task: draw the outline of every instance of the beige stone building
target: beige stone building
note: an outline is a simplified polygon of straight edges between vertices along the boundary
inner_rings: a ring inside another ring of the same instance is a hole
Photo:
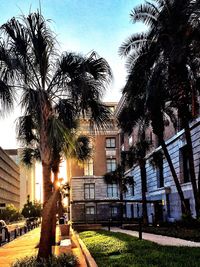
[[[27,196],[29,195],[30,198],[29,198],[32,203],[35,199],[36,191],[35,193],[36,188],[35,169],[35,163],[31,168],[27,168],[27,167],[20,164],[20,149],[7,149],[6,152],[15,162],[15,163],[19,165],[20,177],[20,208],[23,208],[24,205],[27,201]]]
[[[119,144],[118,131],[114,117],[112,116],[109,128],[103,131],[99,131],[95,133],[90,131],[89,124],[89,120],[86,118],[80,121],[80,126],[81,132],[88,135],[91,141],[91,145],[93,149],[93,155],[91,159],[86,162],[81,166],[74,161],[68,161],[67,168],[68,172],[67,176],[70,178],[71,194],[70,192],[71,210],[71,220],[76,223],[79,222],[98,222],[107,221],[112,214],[113,217],[119,214],[118,205],[111,205],[111,202],[119,199],[119,193],[118,186],[114,184],[109,185],[104,182],[103,175],[107,172],[115,170],[117,165],[119,162]],[[106,103],[113,112],[115,110],[117,103]]]
[[[17,208],[21,207],[20,206],[20,176],[19,167],[9,156],[0,146],[0,207],[3,208],[8,204],[12,204]]]

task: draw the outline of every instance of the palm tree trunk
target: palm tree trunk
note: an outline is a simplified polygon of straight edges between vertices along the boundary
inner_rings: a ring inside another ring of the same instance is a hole
[[[196,217],[199,218],[200,214],[200,199],[198,194],[197,183],[196,179],[194,163],[193,150],[192,144],[191,135],[190,129],[188,121],[185,121],[184,124],[185,135],[187,144],[188,152],[189,165],[189,169],[191,181],[194,196],[195,204]]]
[[[45,206],[44,205],[41,230],[40,242],[39,245],[38,255],[38,259],[43,258],[47,258],[52,254],[51,247],[51,241],[52,225],[52,221],[53,217],[52,210],[54,210],[56,205],[56,201],[58,197],[59,192],[60,194],[59,190],[56,190],[49,199]]]
[[[52,193],[51,171],[51,160],[52,154],[51,149],[49,145],[48,128],[48,122],[49,118],[51,115],[51,108],[49,105],[49,103],[44,101],[41,105],[41,121],[40,138],[40,142],[39,146],[42,164],[43,174],[43,198],[44,206],[50,197]]]
[[[148,217],[147,208],[146,191],[146,171],[145,160],[143,159],[142,158],[139,162],[140,169],[141,175],[141,181],[142,197],[142,207],[143,223],[144,225],[148,225]]]
[[[184,196],[181,186],[179,182],[178,177],[175,170],[170,156],[165,143],[164,139],[162,137],[158,136],[159,142],[163,150],[164,154],[166,158],[172,175],[175,185],[181,201],[181,204],[182,212],[188,215],[190,214],[190,211],[188,209]]]
[[[56,241],[56,221],[57,207],[58,199],[55,199],[56,205],[53,205],[53,209],[54,208],[51,212],[52,212],[52,224],[51,239],[51,244],[52,246],[55,245]],[[57,181],[58,183],[58,172],[54,172],[54,191],[58,190]],[[59,199],[59,196],[58,197]]]
[[[52,194],[52,190],[51,173],[51,169],[50,165],[46,164],[43,162],[42,163],[43,182],[43,200],[44,206]]]
[[[122,183],[120,186],[120,221],[121,227],[123,224],[123,196],[122,187]]]
[[[192,117],[195,118],[196,118],[198,114],[198,110],[199,106],[198,103],[198,99],[197,92],[194,87],[195,87],[193,83],[191,86],[192,98]]]

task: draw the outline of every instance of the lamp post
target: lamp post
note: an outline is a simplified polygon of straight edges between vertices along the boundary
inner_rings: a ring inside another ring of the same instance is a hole
[[[70,189],[69,184],[66,183],[63,187],[62,190],[62,203],[65,208],[66,208],[67,212],[67,220],[71,219],[70,218],[70,208],[69,210],[70,202]]]

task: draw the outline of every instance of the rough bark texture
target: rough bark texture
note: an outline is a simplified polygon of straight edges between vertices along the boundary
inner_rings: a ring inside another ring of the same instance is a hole
[[[56,215],[58,211],[58,205],[57,205],[60,199],[60,194],[58,194],[57,197],[57,199],[55,199],[56,204],[53,206],[54,208],[52,211],[52,223],[51,240],[51,245],[55,245],[56,241],[56,219],[57,221]],[[58,171],[55,171],[54,174],[54,191],[59,190],[58,183],[57,185],[58,179]]]
[[[47,258],[52,254],[51,247],[51,241],[52,225],[52,221],[53,217],[52,210],[54,210],[56,205],[56,199],[57,199],[59,194],[60,194],[59,190],[58,190],[54,192],[44,207],[43,212],[42,220],[41,233],[39,247],[38,254],[38,258]]]
[[[51,169],[50,165],[48,165],[43,162],[42,163],[43,182],[43,200],[44,206],[50,197],[51,197],[52,193],[52,189],[51,174]]]

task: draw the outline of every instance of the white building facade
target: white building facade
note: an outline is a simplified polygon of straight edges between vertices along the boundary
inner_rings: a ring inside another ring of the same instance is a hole
[[[153,222],[168,221],[172,222],[176,220],[180,220],[182,217],[182,212],[180,199],[169,167],[166,159],[163,157],[162,166],[156,167],[152,165],[152,153],[146,156],[147,189],[146,196],[148,202],[147,204],[149,223]],[[195,208],[191,182],[190,182],[187,147],[184,134],[184,130],[182,130],[166,141],[167,147],[182,188],[184,195],[190,209],[192,216],[195,217]],[[126,200],[131,200],[138,201],[138,203],[130,203],[126,204],[126,216],[129,218],[136,218],[142,215],[141,198],[142,200],[140,167],[136,165],[126,172],[127,175],[132,175],[135,182],[134,188],[129,188],[128,192],[124,195]],[[200,165],[200,117],[190,124],[193,150],[196,179],[198,184]],[[161,147],[157,147],[155,151],[161,150]]]

